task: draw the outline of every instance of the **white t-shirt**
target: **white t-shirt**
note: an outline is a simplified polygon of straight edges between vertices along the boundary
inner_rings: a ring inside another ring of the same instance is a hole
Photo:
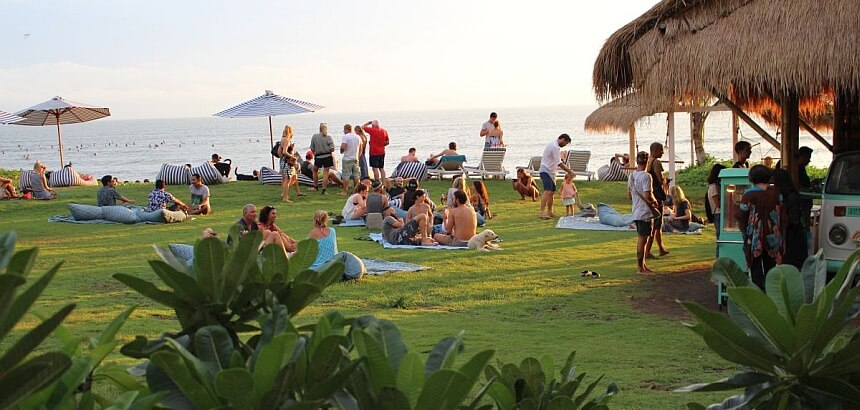
[[[542,155],[540,169],[539,167],[539,172],[543,172],[548,173],[552,178],[556,175],[560,161],[561,163],[561,148],[556,140],[552,140],[545,148]]]
[[[345,161],[350,160],[357,160],[357,156],[360,143],[360,139],[356,134],[352,133],[348,133],[343,136],[342,140],[342,144],[346,144],[346,149],[344,150],[342,159]]]
[[[635,170],[628,178],[628,189],[630,189],[632,200],[632,215],[634,220],[646,221],[652,219],[652,214],[650,206],[646,201],[642,199],[642,195],[648,198],[652,189],[652,180],[651,175],[644,171]]]
[[[720,214],[720,204],[719,199],[720,189],[719,184],[709,184],[707,192],[707,197],[713,214]],[[718,199],[714,200],[713,197],[717,196]]]
[[[347,200],[342,210],[342,215],[345,220],[349,220],[353,219],[352,215],[356,208],[356,202],[360,203],[362,198],[361,199],[361,194],[356,193],[350,196]]]

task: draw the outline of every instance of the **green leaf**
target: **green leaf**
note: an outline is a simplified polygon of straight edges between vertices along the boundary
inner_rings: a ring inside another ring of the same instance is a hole
[[[722,314],[708,310],[695,303],[689,302],[682,302],[683,306],[698,320],[702,328],[704,341],[721,357],[732,362],[760,369],[764,371],[770,371],[776,363],[776,357],[763,348],[756,340],[748,336],[726,317]]]
[[[3,290],[0,294],[0,328],[0,340],[8,334],[8,333],[30,308],[51,281],[61,265],[57,264],[37,280],[28,288],[15,298],[13,296],[16,288],[23,285],[25,279],[21,276],[10,274],[0,275],[0,284]]]
[[[318,244],[316,240],[312,239],[305,239],[297,243],[297,251],[290,259],[288,267],[288,278],[294,278],[298,276],[298,274],[308,269],[309,266],[312,265],[315,260],[318,253]]]
[[[164,393],[156,393],[154,394],[149,394],[138,397],[132,404],[129,408],[129,410],[150,410],[156,408],[159,403],[165,395]]]
[[[253,375],[258,403],[262,398],[271,389],[281,368],[285,366],[293,355],[298,339],[298,335],[294,333],[282,333],[276,336],[259,351],[254,362]]]
[[[495,352],[494,350],[485,350],[472,357],[469,361],[459,368],[459,370],[467,379],[471,383],[477,382],[481,374],[493,356]]]
[[[575,410],[576,408],[572,399],[568,397],[562,396],[558,396],[551,399],[546,409],[549,410]]]
[[[455,357],[464,350],[463,341],[464,332],[462,330],[457,337],[448,337],[444,338],[438,343],[432,349],[425,364],[425,378],[429,378],[432,373],[438,370],[451,368]]]
[[[415,407],[418,397],[423,386],[425,378],[423,364],[418,354],[414,352],[409,352],[403,357],[397,370],[396,383],[398,390],[402,391],[409,400],[410,406]]]
[[[542,387],[546,381],[546,376],[541,367],[539,361],[530,357],[526,357],[521,363],[519,367],[525,381],[528,386],[529,390],[534,397],[539,400]]]
[[[719,257],[714,263],[712,270],[712,277],[715,281],[724,283],[728,287],[747,287],[754,286],[750,280],[748,274],[742,270],[740,266],[731,259],[726,257]]]
[[[287,277],[289,270],[289,260],[279,246],[265,246],[261,253],[262,258],[261,267],[261,272],[266,282],[271,281],[274,276],[278,274],[281,274]]]
[[[150,282],[127,274],[118,273],[113,275],[113,278],[119,281],[144,296],[147,297],[160,304],[174,309],[181,306],[180,300],[172,293],[160,289]]]
[[[150,260],[149,264],[158,277],[168,286],[173,289],[177,297],[187,302],[192,305],[201,305],[210,301],[201,289],[201,284],[194,280],[194,278],[183,272],[177,270],[167,263],[156,260]]]
[[[741,388],[745,388],[754,385],[775,381],[775,377],[761,373],[749,372],[739,373],[712,383],[699,383],[690,385],[674,390],[676,392],[707,392],[733,390]]]
[[[200,381],[195,378],[183,359],[178,353],[169,351],[162,350],[152,354],[150,357],[152,363],[166,373],[181,391],[196,407],[205,409],[214,408],[220,406],[220,402],[216,397],[212,397],[209,392]]]
[[[14,253],[7,266],[6,267],[6,274],[14,274],[25,278],[33,268],[38,252],[37,248],[31,248]]]
[[[85,356],[73,358],[72,365],[63,375],[57,384],[51,396],[45,405],[49,408],[58,408],[62,402],[70,400],[75,391],[92,371],[107,355],[111,353],[119,342],[112,341],[97,346],[88,352]]]
[[[823,368],[814,373],[818,376],[837,376],[860,372],[860,338],[857,333],[845,347],[834,353],[831,362]]]
[[[516,400],[512,391],[504,384],[497,380],[492,382],[487,390],[487,394],[493,399],[500,410],[511,410],[515,408],[516,404]]]
[[[164,339],[149,340],[142,336],[138,335],[134,340],[126,344],[120,348],[120,353],[131,358],[142,359],[147,359],[153,353],[158,350],[164,345],[165,341]]]
[[[4,233],[0,234],[0,270],[5,269],[7,265],[13,256],[16,240],[16,233],[13,231],[9,231]]]
[[[229,260],[223,270],[223,279],[224,283],[221,292],[221,296],[220,300],[228,303],[239,295],[239,287],[247,278],[252,268],[256,268],[257,262],[259,243],[261,240],[261,234],[257,231],[253,231],[249,234],[245,235],[234,250]],[[217,243],[224,245],[221,241]]]
[[[9,372],[30,354],[44,339],[50,335],[53,331],[75,307],[75,305],[68,305],[29,331],[4,353],[0,361],[0,375]]]
[[[406,354],[407,348],[397,327],[390,321],[382,319],[378,319],[371,322],[365,330],[378,341],[383,349],[393,369],[397,370],[401,361]]]
[[[385,387],[378,395],[379,410],[410,410],[411,406],[409,400],[403,392],[393,387]]]
[[[96,340],[96,345],[99,345],[114,341],[116,335],[135,309],[137,308],[137,305],[132,305],[115,317],[111,322],[101,333]]]
[[[321,295],[323,289],[313,284],[305,283],[293,283],[284,295],[279,295],[279,299],[286,305],[289,316],[293,317],[303,310],[307,306]]]
[[[804,389],[824,396],[838,403],[843,403],[849,407],[846,408],[857,408],[860,404],[860,391],[854,386],[847,381],[841,378],[831,377],[807,377],[803,386]]]
[[[457,371],[449,369],[442,369],[433,373],[426,382],[415,407],[416,410],[442,410],[455,409],[463,402],[474,385],[474,383],[469,383],[465,376],[461,373]]]
[[[221,370],[228,369],[234,349],[233,342],[225,328],[218,325],[210,325],[198,329],[193,338],[195,356],[199,358],[206,368],[211,377]]]
[[[319,346],[315,349],[310,362],[310,377],[311,383],[319,382],[330,377],[337,371],[340,364],[343,359],[348,359],[348,355],[345,348],[348,344],[348,340],[345,336],[337,335],[332,335],[323,339]]]
[[[548,378],[552,378],[555,373],[555,365],[552,356],[548,354],[543,354],[539,360],[541,367]]]
[[[728,288],[729,298],[748,314],[749,318],[754,321],[756,325],[762,332],[769,342],[786,356],[790,356],[794,353],[795,341],[794,331],[786,319],[779,314],[773,301],[759,290],[751,288]]]
[[[788,321],[789,324],[794,324],[795,316],[799,308],[804,302],[804,287],[803,280],[799,271],[793,265],[779,265],[767,272],[766,282],[767,296],[771,298],[775,305],[779,314]]]
[[[312,385],[309,390],[307,397],[310,399],[331,399],[331,396],[344,389],[344,386],[360,364],[364,362],[364,358],[359,358],[348,365],[344,367],[331,377]]]
[[[386,386],[396,386],[394,372],[380,344],[370,334],[363,330],[359,329],[353,332],[353,341],[360,356],[366,359],[363,365],[367,370],[367,373],[374,390],[377,394]]]
[[[113,365],[105,365],[97,367],[93,374],[93,379],[94,383],[99,383],[103,381],[107,381],[113,384],[122,391],[139,391],[148,390],[144,384],[137,378],[128,373],[125,366],[117,365]]]
[[[215,376],[215,386],[217,393],[221,398],[226,399],[235,409],[248,409],[254,407],[256,394],[254,381],[252,375],[247,369],[241,368],[234,368],[221,371]]]
[[[164,248],[157,245],[153,245],[154,250],[161,260],[175,270],[183,273],[190,277],[194,278],[194,273],[189,265],[183,260],[178,259],[168,248]]]
[[[66,356],[60,353],[50,352],[32,359],[0,376],[0,408],[10,408],[31,394],[49,385],[59,378],[71,365],[71,360]]]
[[[577,407],[581,406],[587,400],[589,395],[593,392],[596,387],[603,378],[604,376],[602,375],[595,380],[595,381],[588,385],[583,393],[577,396],[574,400],[574,406]]]
[[[211,300],[217,303],[223,302],[222,295],[222,289],[224,285],[224,279],[223,275],[225,263],[226,251],[226,245],[217,238],[210,237],[199,240],[194,247],[194,256],[193,269],[202,290]]]
[[[814,256],[807,257],[802,267],[801,273],[804,284],[805,303],[812,303],[819,295],[826,285],[827,267],[827,263],[824,257],[823,249],[819,249]]]

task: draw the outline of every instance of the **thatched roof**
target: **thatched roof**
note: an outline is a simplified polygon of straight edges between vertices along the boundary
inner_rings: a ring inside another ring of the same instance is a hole
[[[650,116],[658,112],[663,111],[659,108],[651,106],[647,106],[641,102],[636,93],[632,93],[613,100],[603,105],[591,113],[585,120],[585,130],[588,132],[625,132],[643,118]]]
[[[635,20],[621,28],[608,39],[595,62],[592,84],[599,100],[603,101],[639,91],[645,100],[670,97],[680,101],[709,97],[711,87],[726,92],[731,86],[735,93],[750,101],[777,96],[787,90],[797,91],[801,98],[815,98],[834,87],[860,93],[860,0],[664,0]]]

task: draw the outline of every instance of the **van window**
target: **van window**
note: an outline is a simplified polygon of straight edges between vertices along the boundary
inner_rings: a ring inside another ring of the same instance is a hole
[[[860,153],[853,153],[849,155],[839,156],[831,165],[829,172],[825,189],[825,193],[832,194],[855,195],[860,195]]]

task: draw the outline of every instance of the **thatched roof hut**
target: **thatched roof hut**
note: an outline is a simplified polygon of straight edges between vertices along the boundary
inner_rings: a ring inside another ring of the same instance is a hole
[[[753,104],[787,93],[796,93],[800,99],[815,99],[835,87],[850,93],[860,93],[860,1],[850,0],[664,0],[635,20],[621,28],[608,39],[595,62],[592,85],[601,102],[640,90],[644,102],[671,97],[679,101],[712,97],[712,87],[726,94],[731,87],[733,94]]]
[[[603,105],[591,113],[585,120],[585,130],[588,132],[627,132],[630,128],[635,126],[641,119],[648,117],[658,112],[665,112],[665,110],[652,106],[648,106],[641,102],[637,93],[631,93],[611,101]]]

